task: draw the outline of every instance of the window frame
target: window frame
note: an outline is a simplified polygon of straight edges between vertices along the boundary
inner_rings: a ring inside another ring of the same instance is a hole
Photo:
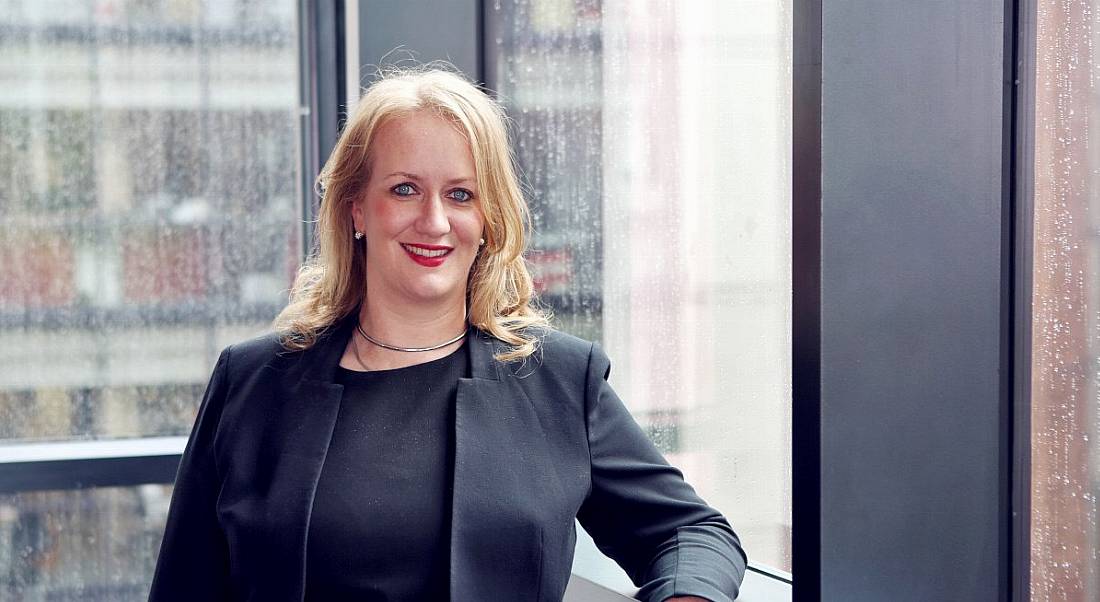
[[[820,579],[821,555],[821,310],[822,96],[822,33],[821,0],[794,0],[792,19],[792,295],[792,438],[792,575],[807,575],[792,585],[793,598],[802,601],[819,600],[821,596]]]
[[[1013,180],[1010,185],[1011,203],[1015,214],[1009,235],[1012,255],[1005,260],[1010,262],[1013,307],[1008,310],[1014,319],[1009,337],[1012,347],[1012,395],[1009,439],[1012,457],[1008,476],[1010,493],[1011,520],[1008,537],[1009,581],[1005,598],[1017,602],[1029,602],[1031,598],[1031,427],[1032,308],[1034,256],[1034,190],[1036,62],[1038,0],[1018,0],[1012,3],[1012,25],[1005,37],[1014,36],[1010,66],[1006,64],[1006,74],[1015,86],[1012,120],[1005,128],[1011,128],[1013,150],[1009,172]]]

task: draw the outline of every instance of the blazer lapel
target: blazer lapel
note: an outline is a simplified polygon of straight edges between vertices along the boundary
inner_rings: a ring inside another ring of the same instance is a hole
[[[279,557],[287,559],[287,564],[275,570],[263,566],[266,582],[264,599],[303,599],[305,591],[305,572],[309,525],[315,491],[326,457],[342,399],[343,386],[334,383],[336,370],[354,325],[353,319],[346,318],[338,322],[309,349],[301,353],[290,353],[276,361],[284,365],[278,390],[281,423],[277,428],[283,434],[279,441],[280,449],[273,452],[275,464],[270,480],[269,513],[271,524],[285,525],[285,530],[272,534],[269,544],[281,549]]]
[[[516,460],[530,451],[521,439],[533,427],[530,406],[522,389],[510,378],[503,377],[504,367],[492,356],[503,347],[501,343],[480,330],[471,328],[468,339],[472,377],[460,380],[456,399],[455,422],[455,457],[451,525],[451,574],[450,591],[452,600],[476,600],[536,599],[541,575],[541,528],[527,513],[532,505],[516,499],[530,488],[531,475],[525,473],[526,462]]]

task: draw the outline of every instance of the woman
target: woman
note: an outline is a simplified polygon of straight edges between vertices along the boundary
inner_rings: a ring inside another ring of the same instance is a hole
[[[503,112],[488,96],[454,73],[428,69],[389,75],[366,91],[319,178],[324,192],[317,232],[320,245],[295,282],[291,303],[276,320],[274,334],[225,348],[217,362],[180,466],[150,600],[560,600],[569,577],[575,541],[574,518],[578,518],[600,547],[629,573],[643,600],[733,600],[743,577],[746,557],[725,518],[704,503],[652,446],[606,382],[610,362],[596,346],[553,330],[532,304],[532,284],[522,258],[527,214],[511,159]]]

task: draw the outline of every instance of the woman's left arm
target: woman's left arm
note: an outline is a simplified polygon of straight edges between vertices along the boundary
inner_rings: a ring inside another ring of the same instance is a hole
[[[638,425],[607,382],[611,363],[597,345],[590,350],[586,380],[586,415],[591,463],[591,489],[578,514],[578,519],[604,553],[616,561],[639,587],[638,598],[650,602],[688,601],[729,602],[736,597],[746,569],[747,559],[739,540],[727,521],[719,512],[707,505],[683,479],[681,472],[668,464]]]
[[[201,600],[232,600],[228,543],[218,521],[216,509],[220,485],[214,453],[214,441],[229,386],[228,367],[231,350],[228,346],[220,355],[204,394],[196,420],[178,468],[168,515],[148,600],[152,602],[167,602]]]

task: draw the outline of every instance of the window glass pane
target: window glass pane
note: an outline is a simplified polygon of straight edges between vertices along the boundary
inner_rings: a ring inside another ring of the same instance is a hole
[[[488,80],[500,93],[514,122],[517,153],[530,186],[536,233],[531,259],[537,284],[563,330],[602,341],[613,361],[611,382],[658,445],[707,499],[729,517],[753,561],[790,571],[791,512],[790,331],[790,162],[791,18],[789,1],[741,0],[734,1],[522,0],[493,3],[487,25],[491,52]],[[617,586],[625,581],[582,544],[574,571]]]
[[[1100,158],[1092,127],[1100,113],[1096,76],[1100,62],[1100,1],[1039,0],[1037,16],[1035,127],[1031,403],[1031,600],[1100,600],[1100,532],[1097,521],[1100,484],[1100,372]]]
[[[0,17],[0,296],[0,440],[30,440],[188,434],[199,397],[221,346],[264,330],[283,302],[300,258],[296,1],[288,0],[155,0],[96,2],[19,0],[4,2]]]
[[[101,601],[119,602],[145,600],[148,596],[157,554],[163,533],[171,492],[171,486],[145,485],[136,487],[37,492],[0,496],[0,600]]]

